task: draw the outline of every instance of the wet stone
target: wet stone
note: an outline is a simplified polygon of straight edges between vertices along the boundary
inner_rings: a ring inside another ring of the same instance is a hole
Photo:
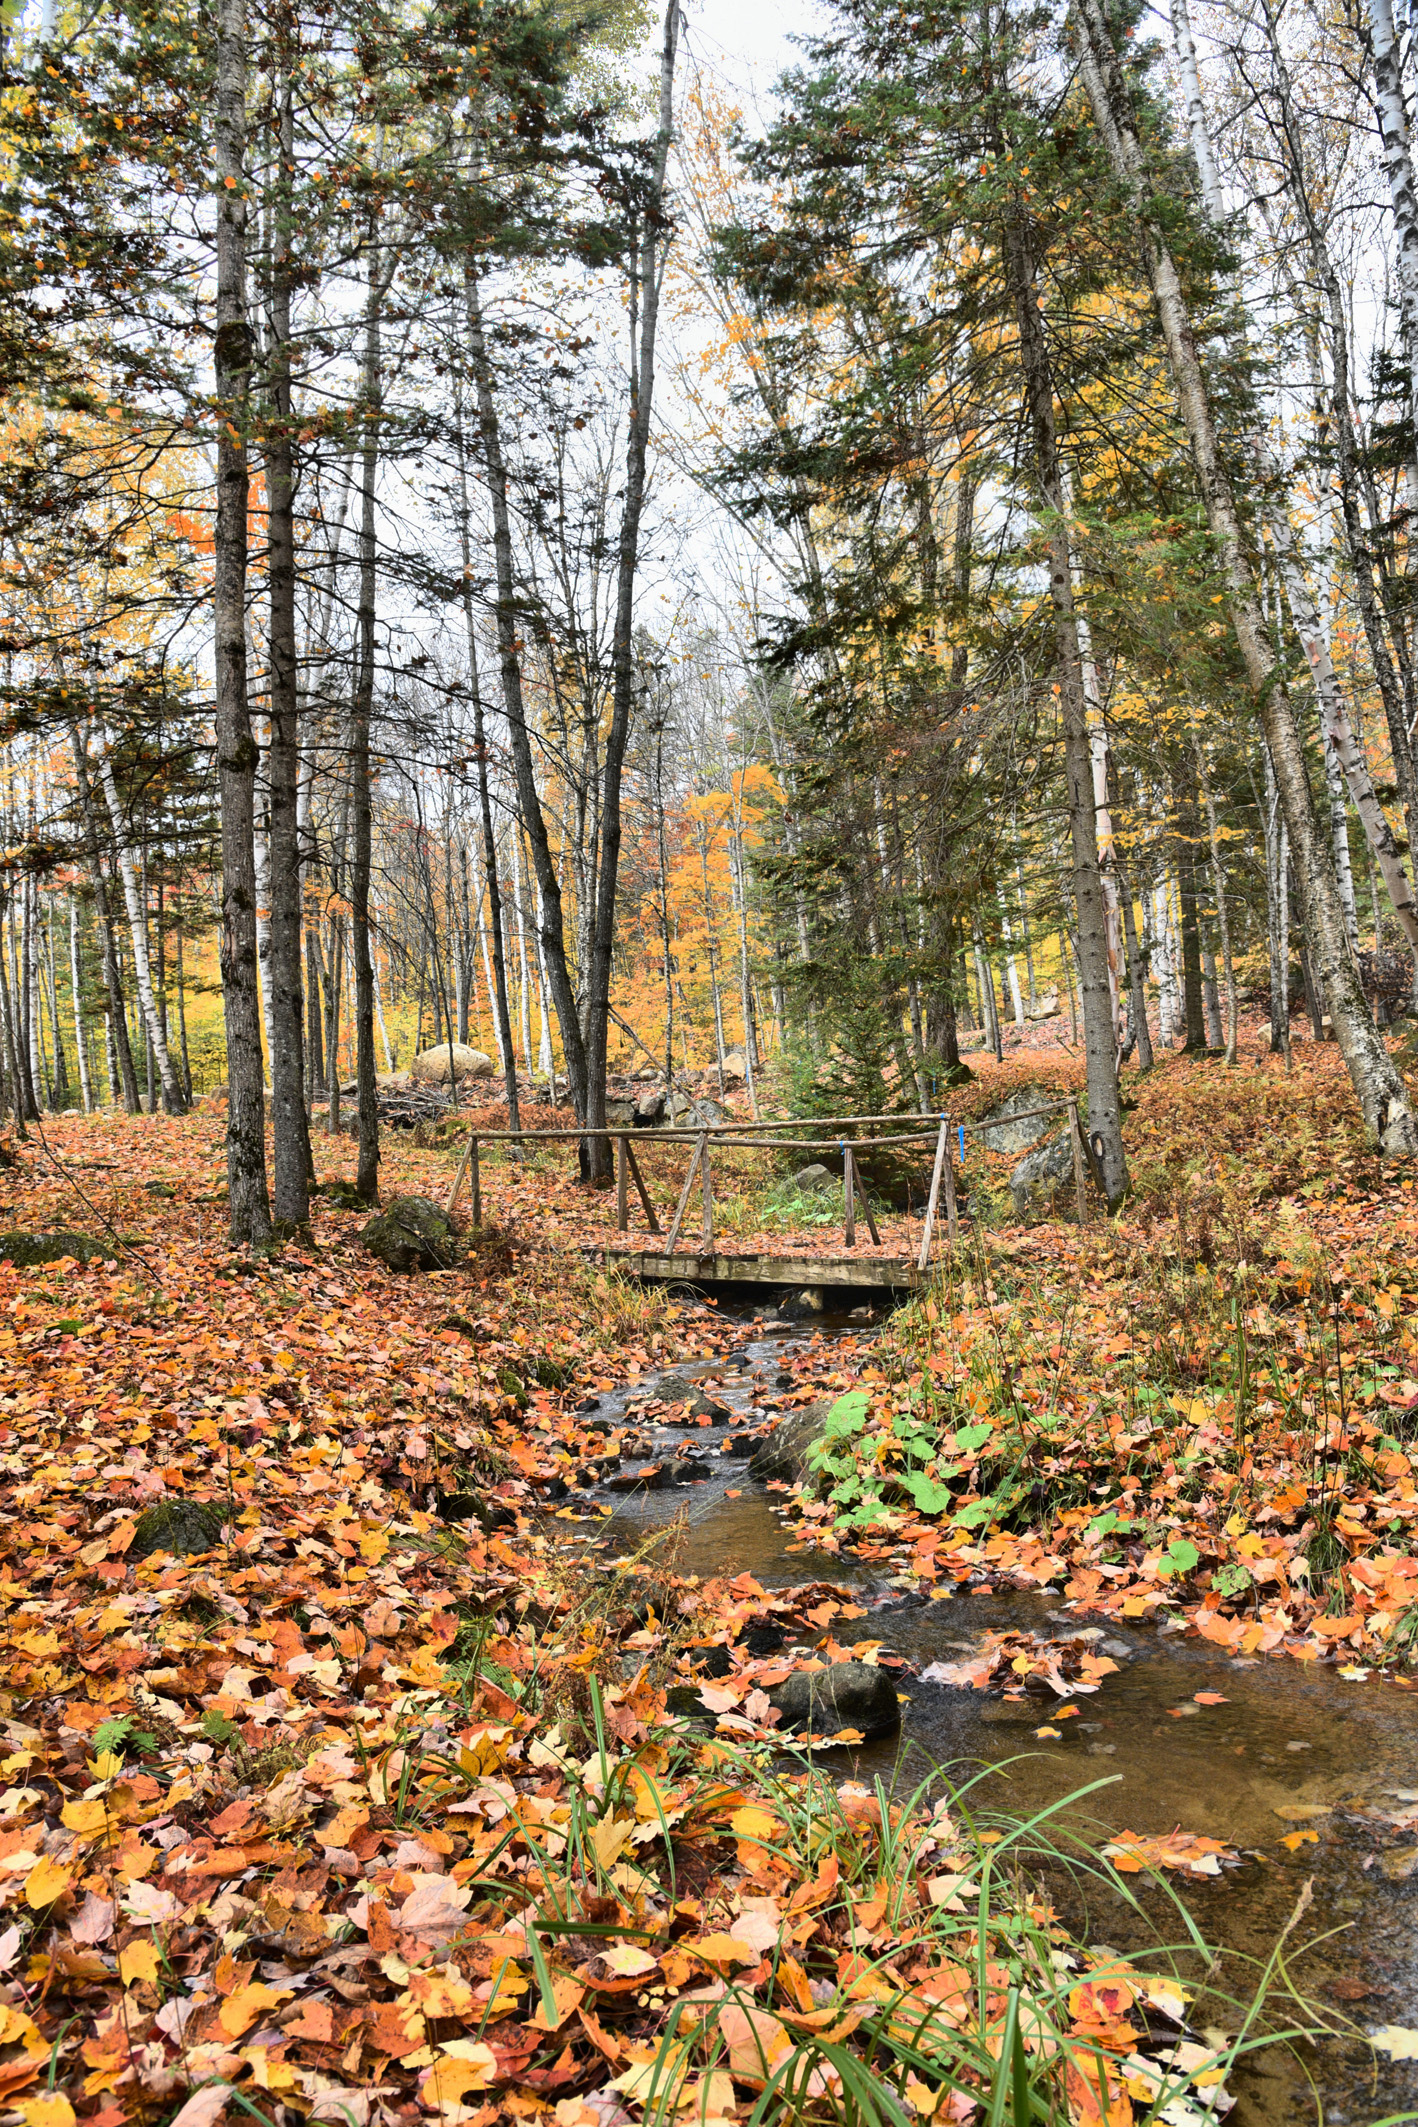
[[[845,1728],[858,1729],[867,1740],[890,1733],[900,1726],[900,1708],[893,1678],[884,1670],[864,1663],[844,1662],[816,1671],[798,1671],[768,1695],[779,1710],[783,1730],[832,1733]]]

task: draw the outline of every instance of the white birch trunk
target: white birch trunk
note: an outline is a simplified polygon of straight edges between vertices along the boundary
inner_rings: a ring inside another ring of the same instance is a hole
[[[83,1108],[87,1114],[93,1111],[86,1033],[82,1009],[77,904],[71,891],[68,898],[70,971],[75,1042]]]
[[[135,865],[105,737],[98,758],[99,775],[109,815],[124,896],[133,956],[135,984],[142,1022],[150,1040],[157,1065],[165,1107],[173,1114],[184,1113],[186,1105],[168,1048],[152,983],[145,914],[139,889]]]
[[[1117,174],[1135,193],[1145,258],[1174,385],[1228,598],[1230,618],[1270,752],[1296,860],[1303,913],[1333,1025],[1367,1129],[1381,1154],[1403,1156],[1418,1152],[1418,1129],[1404,1083],[1372,1018],[1356,977],[1331,852],[1319,835],[1296,714],[1269,638],[1228,468],[1224,462],[1181,276],[1152,200],[1157,186],[1138,133],[1129,90],[1100,0],[1072,0],[1072,16],[1080,31],[1079,67],[1100,135]]]
[[[1418,203],[1398,45],[1390,0],[1366,0],[1373,47],[1376,110],[1379,122],[1382,160],[1387,181],[1397,243],[1396,272],[1404,337],[1409,359],[1411,412],[1418,416]]]

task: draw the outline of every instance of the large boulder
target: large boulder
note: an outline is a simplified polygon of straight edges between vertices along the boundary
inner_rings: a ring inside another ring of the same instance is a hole
[[[427,1270],[449,1269],[459,1258],[463,1248],[445,1211],[429,1199],[417,1196],[396,1196],[360,1230],[359,1239],[374,1256],[392,1270],[405,1272],[417,1267]]]
[[[782,1730],[831,1734],[847,1728],[858,1730],[866,1741],[892,1732],[900,1726],[900,1706],[891,1674],[866,1663],[850,1661],[832,1664],[823,1670],[798,1670],[768,1695],[780,1714]]]
[[[748,1467],[748,1475],[761,1481],[780,1479],[794,1484],[810,1475],[809,1453],[822,1437],[826,1419],[835,1399],[824,1397],[784,1416],[755,1453]]]
[[[31,1267],[70,1258],[83,1262],[104,1259],[117,1259],[120,1250],[111,1242],[72,1230],[59,1229],[48,1233],[13,1231],[0,1234],[0,1258],[18,1267]]]
[[[981,1120],[983,1145],[991,1152],[1011,1155],[1024,1152],[1036,1143],[1046,1126],[1048,1118],[1038,1112],[1047,1108],[1051,1097],[1048,1092],[1034,1087],[1022,1087],[1011,1093]]]
[[[635,1124],[640,1127],[652,1127],[659,1124],[664,1116],[666,1105],[666,1094],[664,1086],[652,1085],[639,1094],[634,1104]]]
[[[801,1168],[792,1178],[793,1186],[798,1192],[805,1194],[827,1193],[843,1187],[842,1174],[819,1162]]]
[[[635,1126],[637,1105],[632,1098],[613,1098],[606,1100],[606,1127],[610,1129],[628,1129]]]
[[[228,1511],[218,1503],[174,1497],[161,1500],[144,1510],[137,1518],[127,1556],[137,1562],[159,1553],[179,1557],[198,1556],[218,1547]]]
[[[1072,1172],[1072,1149],[1069,1129],[1066,1129],[1026,1156],[1010,1174],[1009,1184],[1017,1213],[1022,1216],[1028,1211],[1036,1194],[1052,1187]]]
[[[422,1085],[447,1085],[454,1076],[458,1082],[491,1078],[494,1074],[494,1064],[489,1056],[465,1044],[446,1042],[415,1055],[410,1067],[410,1076],[415,1083]]]

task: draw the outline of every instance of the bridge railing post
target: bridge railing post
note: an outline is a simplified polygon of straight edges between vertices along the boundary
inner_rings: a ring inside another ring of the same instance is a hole
[[[932,1238],[943,1175],[949,1163],[949,1123],[947,1115],[941,1114],[932,1177],[917,1267],[919,1272],[924,1272],[929,1266]],[[953,1177],[950,1194],[953,1199]]]

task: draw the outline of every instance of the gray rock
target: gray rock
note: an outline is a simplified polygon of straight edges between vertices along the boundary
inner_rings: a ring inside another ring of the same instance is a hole
[[[664,1489],[675,1481],[675,1473],[669,1464],[656,1462],[629,1469],[622,1469],[606,1480],[606,1489],[617,1492],[627,1492]]]
[[[0,1234],[0,1258],[18,1267],[28,1267],[72,1257],[81,1262],[103,1259],[116,1260],[120,1252],[114,1244],[77,1231],[59,1229],[48,1233],[13,1231]]]
[[[1072,1170],[1072,1151],[1069,1131],[1066,1129],[1027,1155],[1010,1174],[1009,1183],[1016,1210],[1021,1216],[1027,1212],[1035,1191],[1054,1184],[1068,1176]]]
[[[791,1293],[780,1303],[782,1316],[788,1320],[800,1320],[826,1312],[826,1299],[822,1287],[807,1287]]]
[[[658,1124],[665,1114],[666,1096],[664,1087],[653,1086],[640,1093],[634,1104],[635,1122],[642,1127],[652,1127]]]
[[[758,1448],[748,1466],[748,1475],[759,1480],[782,1479],[791,1483],[803,1480],[809,1475],[808,1453],[821,1437],[826,1418],[835,1399],[824,1398],[802,1407],[782,1418],[768,1437]]]
[[[366,1249],[392,1270],[404,1272],[416,1267],[431,1270],[451,1268],[463,1250],[444,1210],[426,1197],[401,1196],[391,1199],[388,1205],[362,1228],[359,1237]]]
[[[858,1729],[867,1740],[893,1732],[900,1726],[900,1708],[893,1679],[888,1672],[864,1663],[842,1662],[817,1671],[798,1671],[768,1695],[780,1712],[782,1729],[798,1732],[807,1730],[830,1734],[844,1728]]]
[[[227,1519],[227,1510],[217,1503],[177,1497],[156,1502],[137,1517],[134,1534],[126,1555],[133,1560],[144,1560],[158,1552],[179,1557],[197,1556],[214,1549],[220,1542],[222,1529]]]
[[[637,1103],[632,1099],[609,1098],[606,1103],[606,1127],[611,1129],[632,1128],[636,1123]]]
[[[713,1127],[726,1120],[727,1111],[716,1101],[706,1096],[691,1098],[676,1087],[665,1098],[665,1120],[679,1127]]]
[[[821,1163],[814,1163],[798,1171],[792,1178],[794,1187],[801,1193],[808,1194],[825,1193],[842,1187],[842,1175]]]
[[[661,1378],[655,1392],[661,1401],[677,1407],[688,1405],[688,1414],[692,1419],[706,1416],[714,1420],[727,1419],[731,1414],[729,1406],[709,1396],[681,1375],[672,1374]]]
[[[1049,1094],[1034,1087],[1023,1087],[1012,1093],[982,1119],[982,1141],[989,1151],[1008,1155],[1024,1152],[1036,1143],[1047,1123],[1047,1117],[1039,1118],[1038,1111],[1048,1105]]]

